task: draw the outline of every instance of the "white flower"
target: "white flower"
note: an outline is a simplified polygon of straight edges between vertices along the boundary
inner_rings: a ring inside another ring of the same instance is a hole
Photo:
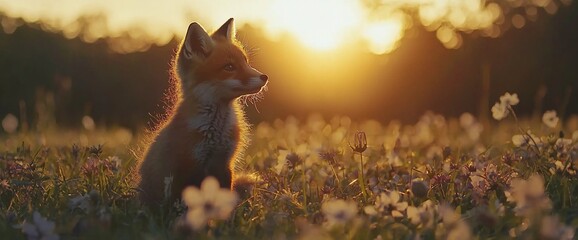
[[[500,120],[505,118],[506,117],[507,117],[509,110],[508,112],[507,106],[501,103],[495,103],[493,107],[491,109],[493,118],[497,120]]]
[[[552,216],[547,216],[542,219],[542,223],[540,229],[540,234],[543,239],[552,239],[569,240],[574,239],[575,231],[574,227],[567,226],[559,221],[558,217]]]
[[[376,197],[375,207],[378,212],[385,212],[392,215],[394,217],[403,217],[402,211],[405,211],[409,203],[400,201],[400,194],[396,191],[392,191],[388,193],[382,193]],[[369,209],[365,209],[367,214],[367,210],[372,211]]]
[[[555,143],[555,146],[562,148],[566,148],[570,147],[572,143],[572,139],[559,138]]]
[[[351,220],[356,216],[358,211],[356,203],[339,199],[335,200],[330,200],[322,204],[321,211],[325,216],[328,222],[328,226],[332,226],[336,224],[340,224],[342,225],[349,222]]]
[[[444,226],[448,227],[453,225],[457,223],[461,218],[461,214],[456,213],[452,207],[446,204],[440,204],[438,211],[443,223],[444,223]]]
[[[87,194],[83,195],[81,195],[73,198],[70,200],[68,205],[69,207],[69,209],[73,210],[77,208],[81,209],[82,211],[87,212],[92,208],[92,204],[90,196]]]
[[[545,195],[544,180],[539,174],[533,174],[526,180],[517,178],[511,181],[511,185],[509,190],[505,192],[508,201],[516,203],[516,207],[514,209],[515,213],[520,216],[529,216],[536,212],[543,210],[549,210],[551,207],[551,200]]]
[[[572,167],[571,169],[571,164],[567,165],[558,160],[554,161],[555,168],[550,168],[550,172],[555,175],[556,171],[561,172],[566,172],[571,175],[576,175],[576,169],[575,171]]]
[[[51,221],[49,221],[45,218],[41,216],[39,212],[35,211],[33,215],[32,223],[24,222],[20,227],[29,240],[58,240],[59,236],[54,233],[55,223]]]
[[[426,228],[432,227],[434,222],[434,211],[435,211],[433,202],[431,200],[427,200],[424,202],[418,207],[411,206],[407,207],[407,216],[411,223],[417,226],[420,225]]]
[[[439,214],[442,219],[443,225],[446,230],[446,235],[445,239],[457,240],[461,240],[472,239],[472,235],[471,230],[468,224],[462,219],[460,214],[455,211],[452,207],[446,204],[442,204],[444,205],[440,205],[439,210],[438,209]]]
[[[461,127],[465,130],[469,139],[473,141],[477,141],[479,138],[483,130],[483,126],[479,123],[476,120],[474,116],[470,113],[463,113],[460,117],[459,119]]]
[[[519,103],[519,99],[517,94],[515,93],[511,94],[508,92],[507,92],[502,96],[500,98],[500,102],[503,104],[511,106],[517,105]]]
[[[555,128],[559,120],[559,119],[555,110],[549,110],[551,111],[546,111],[543,115],[542,120],[545,125],[551,128]]]
[[[516,93],[512,94],[511,94],[507,92],[502,96],[500,98],[500,102],[495,103],[495,104],[491,109],[493,118],[497,120],[500,120],[506,117],[507,117],[509,111],[511,106],[517,105],[520,102]]]
[[[542,142],[540,138],[528,131],[527,134],[521,135],[516,135],[512,136],[512,143],[516,146],[518,147],[528,145],[540,145]]]
[[[513,136],[512,137],[512,143],[516,146],[518,147],[524,145],[522,144],[527,144],[529,141],[529,137],[525,135],[515,135]]]
[[[227,189],[221,189],[216,178],[209,176],[202,182],[200,190],[196,187],[188,187],[183,190],[182,196],[183,200],[188,207],[188,211],[186,215],[187,221],[193,229],[197,230],[203,228],[209,220],[214,219],[224,220],[228,218],[237,203],[238,199],[237,194]]]

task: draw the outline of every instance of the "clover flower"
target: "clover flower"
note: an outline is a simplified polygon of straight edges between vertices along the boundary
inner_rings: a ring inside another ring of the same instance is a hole
[[[559,119],[555,110],[549,110],[551,111],[547,111],[543,114],[542,121],[545,125],[551,128],[555,128],[557,126]]]
[[[353,219],[357,214],[358,211],[356,202],[347,201],[340,199],[335,200],[331,200],[327,201],[322,204],[321,211],[325,216],[330,227],[336,225],[342,225],[347,223]]]
[[[537,174],[533,174],[526,180],[517,178],[512,180],[511,183],[510,189],[504,192],[508,201],[516,203],[514,210],[515,213],[520,216],[524,216],[528,217],[542,210],[549,210],[552,206],[550,199],[546,196],[543,177]]]
[[[363,209],[369,215],[376,215],[379,213],[383,213],[390,214],[394,217],[404,217],[402,212],[406,210],[409,203],[400,201],[400,194],[396,191],[392,191],[388,193],[382,193],[376,197],[375,206],[368,206]]]
[[[26,222],[19,226],[24,234],[26,234],[28,240],[56,240],[60,239],[58,234],[54,234],[55,223],[46,219],[46,218],[42,217],[39,212],[35,211],[33,215],[32,223]]]
[[[207,222],[212,219],[223,220],[227,219],[236,205],[239,197],[233,192],[227,189],[221,189],[216,178],[209,176],[201,183],[201,188],[199,188],[192,186],[183,190],[182,196],[183,200],[188,207],[188,211],[186,215],[187,222],[194,230],[198,230],[206,226]]]
[[[511,94],[507,92],[502,96],[500,98],[500,102],[495,103],[493,107],[491,109],[493,118],[497,120],[500,120],[508,116],[511,106],[517,105],[520,102],[516,93],[512,94]]]

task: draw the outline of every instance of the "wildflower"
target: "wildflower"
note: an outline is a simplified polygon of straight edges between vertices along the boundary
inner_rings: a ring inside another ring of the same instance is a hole
[[[91,199],[90,196],[87,194],[83,195],[81,195],[73,198],[70,200],[68,205],[70,210],[78,209],[76,208],[83,210],[81,211],[88,212],[92,207]]]
[[[528,180],[520,179],[513,179],[511,183],[511,189],[505,192],[508,201],[516,203],[514,210],[518,216],[529,216],[536,212],[543,210],[549,210],[552,206],[550,199],[545,195],[544,180],[539,174],[533,174]]]
[[[432,201],[431,200],[427,200],[424,202],[418,207],[411,206],[407,207],[407,216],[411,223],[417,226],[421,226],[427,228],[432,227],[434,222],[434,206]]]
[[[555,110],[549,110],[551,111],[547,111],[543,114],[542,121],[545,125],[551,128],[555,128],[559,120],[559,119]]]
[[[117,156],[110,156],[112,157],[108,157],[105,162],[106,162],[107,167],[115,173],[117,173],[120,169],[122,165],[122,159],[121,159]]]
[[[5,117],[2,121],[1,125],[5,132],[10,133],[14,133],[18,127],[18,120],[14,115],[10,114],[9,114],[5,116]]]
[[[39,212],[35,211],[33,215],[32,223],[25,222],[21,225],[19,227],[26,236],[30,240],[42,239],[43,240],[59,240],[59,235],[54,233],[55,223],[46,219],[46,218],[42,217]]]
[[[323,230],[324,229],[318,227],[315,225],[310,223],[305,219],[301,217],[299,217],[295,219],[295,224],[296,226],[299,230],[299,235],[297,239],[303,240],[312,239],[327,240],[332,239],[328,233]]]
[[[356,203],[338,199],[336,200],[330,200],[322,204],[321,211],[325,216],[328,222],[329,226],[333,226],[336,224],[342,225],[349,222],[351,220],[356,216],[358,211]]]
[[[227,219],[236,205],[238,198],[236,194],[227,189],[220,189],[219,184],[216,178],[209,176],[201,184],[201,189],[191,186],[183,190],[182,196],[183,200],[188,207],[188,211],[186,215],[187,221],[194,230],[198,230],[206,226],[207,222],[212,219],[216,219],[223,220]]]
[[[361,154],[362,153],[367,149],[367,138],[365,132],[361,131],[359,131],[355,134],[354,138],[354,142],[353,145],[350,145],[353,151]]]
[[[400,194],[396,191],[392,191],[388,193],[382,193],[376,197],[375,206],[368,206],[363,209],[369,215],[376,215],[377,213],[381,213],[385,212],[386,214],[390,214],[394,217],[403,217],[402,211],[405,211],[409,203],[400,201]]]
[[[495,103],[491,110],[493,118],[497,120],[500,120],[508,116],[511,106],[517,105],[520,102],[516,93],[512,94],[511,94],[507,92],[502,96],[500,98],[500,102]]]
[[[492,117],[497,120],[500,120],[508,116],[508,110],[506,105],[499,103],[495,103],[493,107],[491,109],[492,113]]]
[[[92,117],[85,115],[82,119],[82,124],[85,129],[89,131],[91,131],[95,129],[95,123]]]
[[[476,121],[475,117],[472,114],[468,113],[464,113],[459,117],[460,124],[463,129],[465,129],[467,137],[471,140],[475,142],[476,140],[477,142],[480,137],[480,136],[483,131],[483,125]]]
[[[451,181],[449,176],[448,175],[444,173],[439,173],[441,174],[434,175],[431,179],[431,188],[434,189],[440,188],[442,189],[446,188]]]
[[[323,150],[319,152],[319,157],[323,160],[327,161],[328,162],[333,166],[337,166],[338,164],[338,163],[336,159],[340,154],[340,152],[336,150]]]
[[[292,152],[286,156],[287,165],[289,169],[293,169],[294,168],[299,164],[303,163],[303,159],[297,154]]]
[[[94,157],[99,157],[103,152],[103,145],[101,144],[97,145],[94,145],[90,147],[86,148],[86,151],[91,155],[96,156]]]
[[[512,143],[516,146],[522,146],[524,144],[528,143],[529,138],[525,135],[515,135],[513,136],[512,137]]]
[[[542,223],[540,229],[540,234],[543,240],[544,239],[552,240],[556,239],[565,240],[569,240],[574,239],[575,231],[574,227],[567,226],[559,221],[558,217],[552,216],[547,216],[542,219]]]
[[[555,146],[561,148],[568,148],[570,147],[572,143],[572,139],[559,138],[555,143]]]
[[[571,164],[566,165],[559,160],[555,160],[557,161],[554,161],[554,168],[551,168],[549,169],[552,174],[554,174],[557,172],[563,173],[566,172],[571,175],[576,175],[576,170],[572,168]]]
[[[518,104],[519,103],[519,99],[517,94],[515,93],[511,94],[508,92],[507,92],[502,96],[500,97],[500,101],[501,103],[509,106],[513,106]]]
[[[288,164],[287,157],[290,153],[288,150],[279,150],[279,154],[278,155],[276,164],[274,168],[276,173],[280,175],[284,168],[285,169]]]
[[[528,131],[526,134],[520,135],[520,134],[512,136],[512,143],[516,146],[518,147],[528,145],[536,145],[534,144],[540,145],[542,142],[540,138]]]
[[[508,168],[498,171],[497,165],[491,163],[486,166],[480,167],[474,172],[469,176],[472,188],[472,196],[475,202],[480,203],[486,203],[489,190],[498,190],[506,188],[511,181],[513,177],[517,176],[517,173]]]
[[[457,240],[468,239],[472,239],[472,235],[471,230],[468,224],[463,220],[461,218],[460,214],[458,213],[451,207],[448,205],[444,204],[439,207],[439,214],[442,219],[443,225],[446,230],[446,235],[445,239],[452,239]]]

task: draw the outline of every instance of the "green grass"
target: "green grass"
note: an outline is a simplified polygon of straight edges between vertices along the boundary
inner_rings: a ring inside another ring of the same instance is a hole
[[[437,239],[472,236],[479,239],[542,238],[560,239],[564,233],[572,235],[578,224],[578,178],[574,170],[578,169],[578,145],[575,127],[548,129],[538,121],[504,122],[488,124],[480,131],[481,124],[476,121],[449,119],[428,112],[416,125],[402,125],[395,122],[384,124],[374,121],[353,122],[347,117],[324,118],[314,115],[302,121],[292,118],[254,126],[251,145],[246,154],[245,171],[260,176],[249,197],[240,201],[227,220],[213,220],[199,230],[189,229],[185,217],[186,209],[180,204],[161,214],[151,212],[139,205],[131,178],[136,162],[131,152],[140,138],[124,132],[124,139],[118,135],[120,130],[74,131],[54,131],[47,133],[19,133],[0,137],[0,235],[4,239],[27,239],[26,235],[17,227],[25,222],[33,223],[32,216],[35,211],[56,225],[54,231],[62,239],[207,239],[215,238],[250,239],[302,238],[367,239],[413,239],[418,236],[425,239]],[[520,134],[520,128],[524,131],[531,128],[538,146],[532,143],[514,146],[511,141],[513,135]],[[358,130],[366,134],[367,149],[356,148],[354,136]],[[567,145],[557,144],[561,131],[566,139],[574,139]],[[399,202],[390,199],[394,191],[400,195]],[[335,204],[337,199],[344,199],[346,204]],[[75,206],[70,202],[74,199],[79,203]],[[539,184],[546,189],[542,193]]]

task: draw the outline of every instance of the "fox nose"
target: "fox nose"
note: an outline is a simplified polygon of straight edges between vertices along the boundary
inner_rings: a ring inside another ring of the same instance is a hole
[[[262,74],[261,76],[260,74],[260,79],[265,82],[268,80],[268,76],[264,74]]]

